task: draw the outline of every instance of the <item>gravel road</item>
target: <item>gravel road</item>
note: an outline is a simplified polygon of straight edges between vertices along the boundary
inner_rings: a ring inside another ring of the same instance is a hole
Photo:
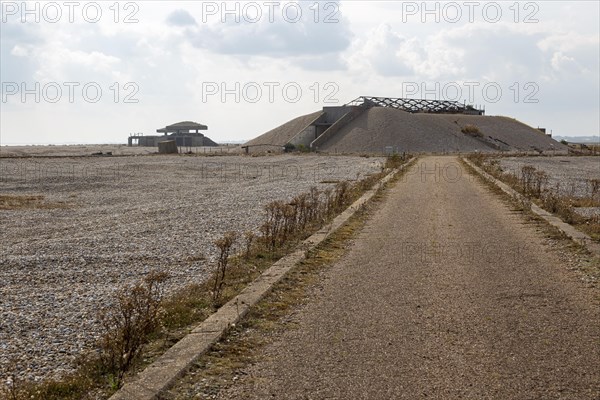
[[[287,199],[314,186],[324,189],[341,180],[355,180],[381,170],[381,158],[282,155],[270,157],[229,157],[148,156],[46,159],[24,158],[0,159],[0,193],[15,195],[43,195],[50,207],[21,210],[0,210],[0,383],[5,380],[9,369],[15,369],[22,379],[35,380],[59,376],[70,369],[77,354],[92,348],[99,331],[95,316],[99,308],[109,304],[116,289],[141,278],[150,270],[160,268],[171,274],[167,290],[205,279],[215,254],[212,242],[228,230],[256,230],[263,220],[263,208],[269,201]]]
[[[568,262],[560,252],[553,250],[543,235],[478,182],[465,174],[460,175],[455,158],[430,157],[421,160],[408,177],[392,189],[387,200],[359,234],[346,256],[324,274],[324,280],[307,305],[291,317],[298,327],[285,332],[262,350],[257,363],[244,369],[235,385],[220,394],[220,398],[267,399],[396,399],[401,398],[600,399],[600,315],[598,289],[583,283],[580,272],[567,268]]]

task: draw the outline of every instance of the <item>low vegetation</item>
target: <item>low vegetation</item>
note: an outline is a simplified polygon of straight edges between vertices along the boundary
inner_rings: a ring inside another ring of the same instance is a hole
[[[66,208],[68,205],[62,202],[50,202],[46,200],[45,196],[41,195],[0,195],[0,210],[15,210],[38,209],[43,209]]]
[[[283,146],[284,148],[284,152],[288,153],[297,152],[303,153],[307,153],[311,152],[311,151],[310,147],[303,144],[301,144],[295,145],[291,143],[287,143]]]
[[[461,132],[469,136],[474,137],[483,137],[483,133],[480,130],[476,125],[468,124],[461,129]]]
[[[230,254],[237,237],[237,232],[231,231],[226,233],[223,237],[215,241],[214,244],[218,249],[219,253],[217,261],[217,266],[214,272],[212,295],[213,304],[216,309],[219,305],[219,302],[225,280],[228,267]]]
[[[163,285],[168,277],[167,273],[160,271],[152,271],[141,281],[133,285],[126,286],[116,293],[116,304],[101,311],[100,320],[105,332],[99,343],[99,364],[102,374],[106,376],[111,388],[117,388],[121,386],[124,377],[142,352],[150,337],[156,331],[160,324],[161,303],[163,296]]]
[[[384,165],[384,169],[396,169],[403,165],[407,160],[410,157],[405,154],[405,153],[401,155],[397,153],[395,153],[387,157],[386,161]]]
[[[576,212],[578,207],[600,207],[600,179],[588,179],[587,184],[588,192],[584,195],[575,195],[573,190],[566,194],[562,191],[559,183],[554,186],[549,185],[549,177],[547,173],[530,165],[526,165],[516,172],[504,172],[499,164],[499,159],[479,154],[470,156],[470,160],[498,179],[508,184],[514,189],[526,197],[528,201],[535,203],[549,212],[557,215],[565,222],[573,225],[596,240],[600,242],[600,217],[597,213],[587,217]]]

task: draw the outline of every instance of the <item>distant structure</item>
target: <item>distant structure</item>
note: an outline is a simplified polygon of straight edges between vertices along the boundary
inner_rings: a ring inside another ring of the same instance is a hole
[[[499,116],[487,116],[484,108],[455,101],[366,96],[362,96],[342,106],[325,107],[313,113],[297,117],[249,141],[242,146],[246,153],[274,153],[288,151],[312,151],[326,153],[359,154],[386,154],[390,152],[427,153],[498,152],[530,152],[536,154],[547,152],[551,154],[567,153],[568,148],[539,130],[511,118]]]
[[[209,128],[205,125],[190,121],[184,121],[164,127],[166,128],[157,129],[157,133],[161,133],[163,135],[150,135],[146,136],[142,134],[131,134],[128,139],[128,146],[157,147],[160,142],[172,140],[176,142],[177,146],[182,147],[218,146],[219,145],[201,133]]]

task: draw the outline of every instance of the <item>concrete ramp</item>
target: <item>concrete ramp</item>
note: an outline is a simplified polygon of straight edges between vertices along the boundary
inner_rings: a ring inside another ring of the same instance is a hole
[[[353,107],[348,107],[349,110],[336,120],[320,135],[310,144],[310,148],[314,150],[318,150],[321,144],[325,143],[332,138],[341,130],[347,125],[366,111],[369,107],[359,106],[355,106]]]

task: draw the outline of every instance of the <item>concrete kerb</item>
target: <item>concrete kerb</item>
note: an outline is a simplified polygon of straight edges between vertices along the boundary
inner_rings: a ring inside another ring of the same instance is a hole
[[[225,334],[227,330],[247,314],[250,308],[256,304],[296,265],[305,258],[307,252],[315,248],[349,220],[351,216],[372,198],[380,188],[406,167],[411,165],[413,158],[398,169],[388,174],[330,223],[315,233],[303,242],[296,251],[280,259],[265,271],[239,294],[224,305],[163,354],[156,361],[141,372],[131,382],[127,383],[108,400],[158,400],[160,395],[171,387],[177,379],[184,375],[194,362],[205,353]]]
[[[571,225],[564,222],[560,218],[532,203],[531,206],[531,211],[545,220],[550,224],[557,228],[571,239],[584,247],[593,254],[600,255],[600,244],[594,242],[592,238]],[[463,160],[479,174],[496,185],[504,192],[510,196],[516,198],[523,200],[527,200],[524,196],[519,193],[503,182],[497,179],[480,168],[464,157]]]

